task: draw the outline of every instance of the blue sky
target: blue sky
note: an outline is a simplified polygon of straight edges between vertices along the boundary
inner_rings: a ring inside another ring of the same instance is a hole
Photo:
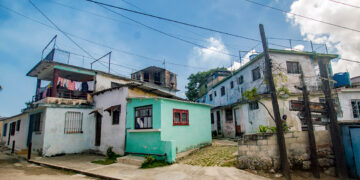
[[[121,11],[116,11],[122,14],[148,25],[166,32],[209,48],[205,49],[168,37],[139,25],[111,12],[95,4],[81,0],[76,1],[66,0],[51,0],[47,1],[33,0],[36,5],[65,32],[112,47],[113,49],[96,45],[75,37],[72,38],[94,57],[99,57],[112,50],[112,62],[120,64],[127,67],[113,66],[112,73],[128,76],[134,71],[152,65],[164,67],[161,61],[165,59],[165,67],[178,75],[178,87],[180,91],[178,95],[184,97],[188,74],[220,66],[229,67],[237,58],[214,52],[219,51],[237,55],[239,50],[248,50],[257,45],[256,49],[261,50],[261,46],[256,42],[192,28]],[[228,32],[256,39],[260,39],[258,28],[259,23],[264,24],[267,36],[274,37],[315,40],[310,38],[306,24],[295,18],[287,17],[286,14],[258,6],[242,0],[185,0],[181,1],[169,0],[128,0],[132,5],[120,0],[105,2],[108,3],[173,19]],[[59,48],[83,55],[88,56],[58,31],[48,27],[29,20],[0,6],[0,83],[3,89],[0,93],[0,116],[10,116],[20,112],[26,101],[30,101],[35,92],[36,79],[25,75],[40,59],[42,49],[54,35],[58,35],[57,44]],[[8,0],[1,0],[0,5],[14,10],[26,16],[51,26],[51,24],[25,0],[12,1]],[[272,1],[258,0],[256,1],[287,10],[298,11],[305,5],[292,7],[295,3],[291,1],[276,0]],[[121,51],[127,51],[151,58],[152,60],[122,53]],[[82,62],[82,58],[71,55],[74,61]],[[323,31],[315,35],[327,35]],[[94,13],[105,17],[94,16]],[[335,47],[330,51],[337,52]],[[98,64],[96,68],[103,68]],[[63,5],[78,9],[72,9]],[[279,41],[278,43],[289,44]]]

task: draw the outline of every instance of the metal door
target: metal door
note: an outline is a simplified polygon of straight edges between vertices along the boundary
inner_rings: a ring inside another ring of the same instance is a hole
[[[350,128],[349,131],[350,129],[351,142],[353,151],[355,167],[354,167],[357,177],[360,178],[360,128]]]

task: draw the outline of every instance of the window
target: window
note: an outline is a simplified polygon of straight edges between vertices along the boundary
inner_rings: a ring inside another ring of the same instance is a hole
[[[7,125],[9,124],[5,123],[3,126],[3,134],[1,135],[6,136],[7,130]]]
[[[212,94],[209,95],[209,100],[212,101],[213,99]]]
[[[173,125],[189,125],[189,121],[188,110],[174,109],[173,110]]]
[[[224,96],[225,94],[225,87],[223,85],[221,88],[221,96]]]
[[[16,124],[16,131],[20,131],[20,128],[21,120],[18,120]]]
[[[215,90],[214,92],[214,97],[218,96],[217,95],[217,92]]]
[[[145,82],[149,82],[150,78],[150,76],[148,72],[144,72],[144,76],[143,74],[144,80]]]
[[[287,68],[287,72],[291,74],[300,74],[299,62],[292,62],[288,61],[286,62]]]
[[[139,107],[135,108],[135,129],[152,129],[152,105],[148,106]]]
[[[231,89],[234,88],[234,82],[232,81],[231,80],[230,85]]]
[[[67,111],[65,115],[65,128],[64,130],[65,134],[83,133],[82,128],[83,113],[79,112],[75,112]]]
[[[238,79],[238,83],[239,85],[243,83],[243,76],[241,75]]]
[[[353,117],[356,118],[360,118],[360,100],[352,100],[351,103],[353,111]]]
[[[214,124],[214,113],[211,113],[211,124]]]
[[[258,102],[250,102],[249,104],[249,108],[250,110],[254,110],[259,109]]]
[[[120,112],[118,109],[116,111],[115,109],[112,113],[112,124],[115,125],[115,124],[119,124]]]
[[[41,113],[37,113],[32,115],[34,119],[34,132],[39,133],[41,133],[42,128]]]
[[[154,83],[158,85],[161,85],[161,73],[159,72],[155,72],[154,75]]]
[[[258,80],[256,79],[260,79],[261,75],[260,72],[260,68],[258,67],[252,70],[252,75],[253,81]]]
[[[232,110],[230,109],[226,109],[225,112],[226,117],[226,121],[231,121],[229,122],[233,121]]]
[[[10,135],[13,136],[15,135],[16,126],[16,122],[12,122],[10,125]]]

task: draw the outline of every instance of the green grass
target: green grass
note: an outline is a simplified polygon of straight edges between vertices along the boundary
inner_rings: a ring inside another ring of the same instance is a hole
[[[170,164],[168,163],[164,160],[156,160],[154,157],[150,156],[145,156],[146,161],[141,165],[141,168],[152,168],[165,166]]]
[[[117,162],[116,158],[121,156],[119,155],[115,155],[110,158],[107,158],[103,160],[99,160],[93,161],[91,162],[95,164],[107,165],[112,164]]]

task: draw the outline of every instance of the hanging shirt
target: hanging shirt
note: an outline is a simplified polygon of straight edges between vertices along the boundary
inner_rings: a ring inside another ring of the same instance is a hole
[[[63,87],[67,87],[66,88],[69,86],[68,82],[69,84],[69,80],[64,78],[63,83]]]
[[[94,89],[94,81],[89,81],[87,82],[88,86],[88,90],[90,91],[93,91]]]
[[[68,87],[67,88],[72,91],[76,90],[75,89],[75,81],[73,81],[69,80],[68,83]]]
[[[82,90],[81,88],[82,92],[87,92],[88,90],[88,86],[87,82],[82,82],[81,86]]]
[[[79,82],[75,81],[75,90],[77,91],[81,91],[82,87],[81,89],[82,82]]]

